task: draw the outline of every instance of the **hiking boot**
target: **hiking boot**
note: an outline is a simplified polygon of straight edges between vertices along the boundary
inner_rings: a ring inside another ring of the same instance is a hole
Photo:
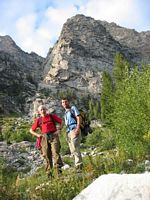
[[[59,178],[61,176],[62,172],[61,168],[55,168],[54,172],[54,176],[57,178]]]
[[[53,168],[49,165],[51,164],[46,163],[45,167],[45,171],[47,171],[47,172],[51,170]]]
[[[52,172],[48,172],[47,174],[47,178],[50,179],[54,178],[53,177],[53,176]]]
[[[58,175],[62,174],[62,169],[60,168],[57,169],[57,173]]]
[[[77,173],[80,172],[82,172],[83,166],[83,164],[79,164],[81,165],[77,165],[75,168]]]

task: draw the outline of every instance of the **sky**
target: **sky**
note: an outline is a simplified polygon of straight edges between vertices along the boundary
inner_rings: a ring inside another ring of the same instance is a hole
[[[22,50],[29,53],[34,52],[41,56],[46,57],[47,54],[50,47],[52,47],[58,38],[62,29],[63,24],[67,21],[67,19],[78,14],[84,14],[85,16],[89,16],[97,20],[102,20],[109,22],[115,22],[116,24],[127,28],[134,29],[139,32],[144,31],[150,30],[150,0],[0,0],[0,36],[9,35]]]

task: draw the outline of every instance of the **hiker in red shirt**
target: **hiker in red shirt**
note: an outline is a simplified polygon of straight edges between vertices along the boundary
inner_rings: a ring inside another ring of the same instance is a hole
[[[62,119],[55,114],[47,114],[47,109],[45,105],[40,105],[38,109],[38,111],[41,117],[35,119],[35,121],[30,130],[30,133],[38,137],[39,138],[41,138],[41,142],[40,142],[42,153],[47,162],[46,169],[48,176],[48,177],[52,176],[52,171],[53,165],[56,170],[57,174],[62,173],[61,168],[63,165],[63,163],[60,154],[60,144],[59,137],[60,131],[62,128]],[[37,133],[36,131],[39,127],[41,133]],[[60,124],[59,128],[56,128],[56,123]],[[54,160],[54,164],[53,162]]]

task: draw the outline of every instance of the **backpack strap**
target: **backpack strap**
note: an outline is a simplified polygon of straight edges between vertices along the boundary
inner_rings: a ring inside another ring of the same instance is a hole
[[[38,120],[39,125],[41,128],[42,124],[42,117],[39,117]]]
[[[54,124],[55,126],[56,124],[56,123],[52,115],[53,114],[48,114],[50,118]],[[42,126],[43,122],[42,121],[42,117],[39,117],[39,126]]]
[[[73,110],[70,108],[71,117],[75,119],[76,123],[77,121],[76,117],[74,111],[75,110]]]
[[[68,125],[68,127],[72,125],[77,124],[77,120],[73,109],[72,110],[72,106],[69,111],[71,113],[71,117],[75,120],[75,122]],[[79,116],[80,116],[80,115],[79,114]]]
[[[77,116],[79,116],[81,121],[80,122],[80,128],[83,129],[85,125],[85,115],[84,117],[82,112],[79,113],[81,114]],[[70,109],[71,115],[71,117],[75,119],[76,123],[73,123],[69,125],[76,124],[77,124],[77,120],[75,114],[74,115],[74,110]]]
[[[56,122],[52,115],[53,114],[49,114],[49,115],[52,120],[54,124],[55,126],[56,124]]]

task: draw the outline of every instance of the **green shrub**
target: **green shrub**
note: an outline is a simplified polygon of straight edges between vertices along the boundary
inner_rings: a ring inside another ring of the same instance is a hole
[[[107,128],[95,128],[93,132],[87,136],[85,140],[85,144],[88,146],[94,146],[92,145],[99,147],[100,150],[102,151],[111,149],[115,148],[115,143],[114,136],[111,130]]]
[[[102,138],[102,133],[101,129],[97,128],[93,130],[92,134],[89,134],[86,138],[86,139],[85,143],[89,146],[93,145],[96,146],[100,146],[100,145]]]
[[[29,133],[29,130],[25,130],[22,129],[18,130],[14,132],[11,133],[10,138],[9,136],[10,141],[17,141],[15,142],[27,141],[34,142],[35,141],[35,137]]]
[[[102,132],[101,146],[100,146],[102,151],[107,150],[113,149],[117,146],[115,144],[115,139],[112,131],[110,130],[112,129],[104,128],[103,127]]]
[[[28,141],[35,141],[35,139],[29,132],[29,131],[31,124],[28,122],[23,120],[19,120],[22,118],[12,117],[4,117],[3,120],[2,135],[4,140],[6,140],[8,142],[17,141],[15,142],[20,142],[25,140]]]
[[[62,155],[69,154],[70,154],[70,151],[67,143],[66,136],[66,132],[65,128],[64,128],[61,133],[60,138],[61,147],[61,151]]]
[[[148,143],[144,141],[143,137],[145,133],[147,133],[149,129],[150,110],[148,106],[150,97],[149,89],[150,75],[150,67],[144,67],[140,72],[136,67],[132,70],[129,77],[122,81],[117,89],[115,93],[115,98],[114,103],[115,101],[113,112],[111,115],[112,126],[111,127],[113,131],[115,137],[115,141],[120,149],[125,152],[130,156],[134,157],[138,157],[144,155],[148,149]]]
[[[0,159],[0,174],[1,172],[0,179],[1,195],[1,199],[13,199],[13,198],[15,195],[15,181],[17,176],[17,172],[13,169],[9,167],[8,168],[5,162],[1,157]]]

